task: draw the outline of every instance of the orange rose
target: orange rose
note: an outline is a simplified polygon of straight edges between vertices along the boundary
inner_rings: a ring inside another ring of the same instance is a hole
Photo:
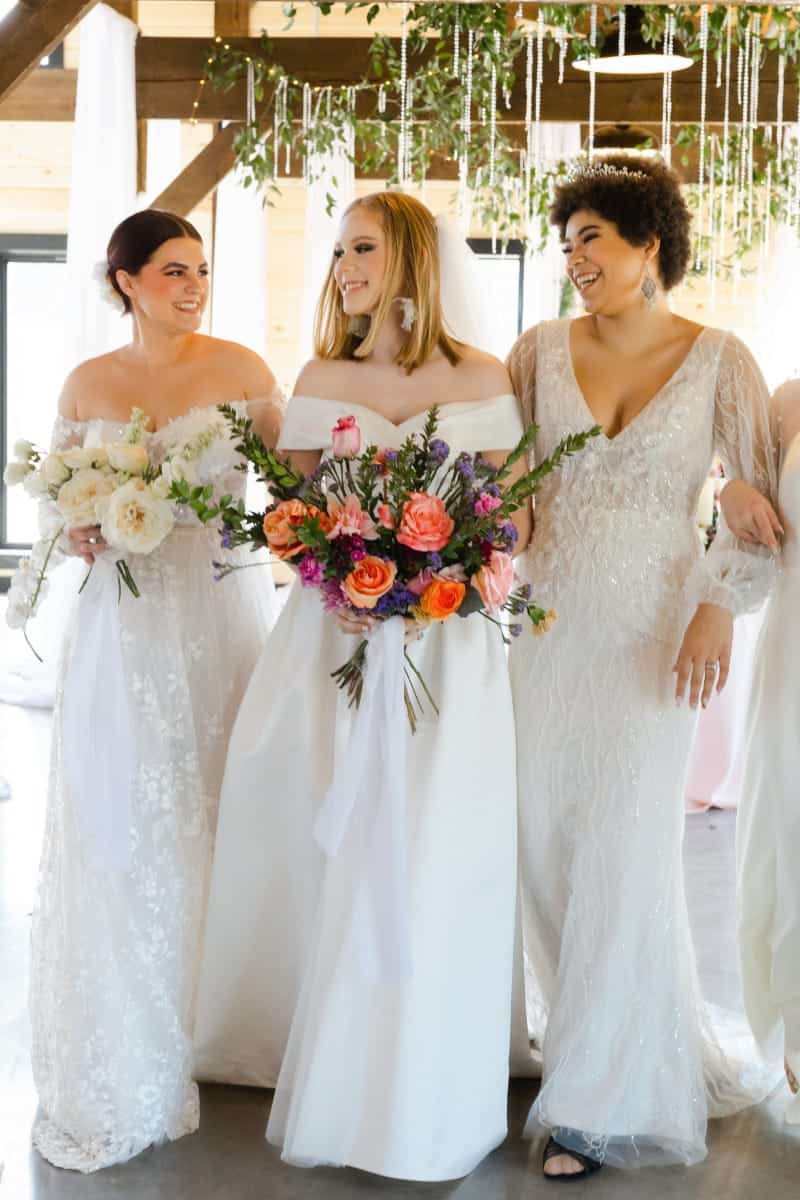
[[[454,530],[454,523],[447,511],[442,499],[424,492],[411,492],[409,500],[404,503],[397,541],[413,549],[422,552],[432,552],[440,550],[447,544]]]
[[[317,516],[324,533],[331,528],[331,521],[325,513],[313,506],[307,506],[297,498],[278,503],[276,508],[266,514],[263,521],[263,528],[270,550],[279,558],[288,560],[307,549],[296,530],[306,520]]]
[[[434,578],[420,597],[419,606],[427,618],[434,620],[445,620],[458,611],[464,599],[466,592],[466,585],[460,581],[438,578]]]
[[[394,583],[397,572],[396,564],[368,554],[356,566],[343,581],[342,586],[346,596],[355,607],[365,609],[373,609],[382,595],[388,592]]]

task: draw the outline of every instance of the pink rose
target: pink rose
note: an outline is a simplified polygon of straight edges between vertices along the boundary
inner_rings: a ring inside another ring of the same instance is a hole
[[[339,418],[333,429],[332,434],[332,447],[334,456],[338,458],[351,458],[357,456],[360,450],[361,442],[361,435],[359,427],[353,415]]]
[[[442,549],[447,543],[452,535],[455,526],[441,498],[422,492],[411,492],[409,500],[405,502],[397,540],[415,551],[432,552]]]
[[[378,519],[378,523],[384,528],[391,530],[395,528],[395,521],[390,508],[388,504],[382,502],[377,507],[376,511]]]
[[[332,527],[327,534],[327,539],[331,540],[340,536],[359,536],[367,540],[373,540],[378,536],[376,527],[369,514],[362,509],[357,497],[351,494],[345,497],[344,503],[340,502],[336,496],[328,495],[328,515],[333,521]]]
[[[431,568],[425,568],[407,582],[406,588],[420,597],[434,579],[449,581],[466,582],[466,574],[461,564],[455,564],[435,571]]]
[[[482,492],[474,504],[474,510],[477,515],[487,515],[501,506],[502,502],[501,498],[486,492]]]
[[[510,555],[493,549],[488,560],[472,578],[472,584],[478,591],[487,610],[494,611],[501,608],[507,600],[514,580],[514,565]]]

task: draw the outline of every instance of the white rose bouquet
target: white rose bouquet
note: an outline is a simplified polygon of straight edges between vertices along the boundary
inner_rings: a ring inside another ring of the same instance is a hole
[[[4,476],[6,485],[20,485],[39,502],[39,537],[29,557],[21,560],[10,585],[6,621],[13,628],[21,628],[33,652],[39,656],[27,637],[26,627],[47,591],[47,572],[63,561],[70,548],[66,536],[71,529],[99,524],[105,543],[120,555],[115,562],[120,581],[137,599],[140,594],[126,557],[149,554],[158,548],[173,529],[177,511],[168,494],[175,478],[198,478],[207,461],[213,460],[212,444],[218,439],[227,439],[225,423],[212,424],[174,448],[163,462],[152,461],[146,438],[146,414],[134,408],[122,442],[91,446],[76,446],[48,454],[26,440],[17,441],[13,449],[14,459],[7,465]]]

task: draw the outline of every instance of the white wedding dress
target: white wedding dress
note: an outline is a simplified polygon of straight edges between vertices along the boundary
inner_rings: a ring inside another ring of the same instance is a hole
[[[760,643],[749,720],[748,758],[738,824],[738,894],[739,936],[745,1005],[753,1031],[767,1054],[780,1058],[784,1054],[796,1078],[800,1079],[800,383],[794,381],[780,387],[774,399],[782,446],[778,502],[785,533],[782,550],[782,569],[768,605]],[[800,1124],[800,1100],[793,1101],[786,1118]]]
[[[697,980],[682,877],[683,785],[694,717],[687,704],[676,708],[672,668],[687,623],[699,600],[717,602],[740,612],[762,600],[774,572],[769,557],[742,551],[723,530],[703,560],[694,529],[696,502],[716,451],[732,475],[754,481],[769,492],[766,387],[749,353],[733,336],[704,328],[679,369],[641,413],[612,441],[602,434],[545,481],[536,499],[534,537],[519,566],[541,604],[557,608],[559,621],[545,637],[517,639],[510,657],[516,721],[520,819],[520,866],[525,950],[549,1018],[543,1042],[543,1082],[527,1130],[546,1129],[560,1144],[621,1167],[703,1159],[707,1116],[726,1114],[764,1094],[766,1084],[726,1058],[710,1031]],[[525,413],[539,423],[535,457],[549,455],[559,439],[595,423],[574,375],[569,345],[571,321],[543,323],[522,336],[511,353],[510,370]]]
[[[350,713],[330,674],[350,657],[356,641],[338,631],[316,593],[296,584],[249,686],[232,736],[222,800],[198,1007],[198,1069],[201,1077],[274,1086],[280,1073],[268,1134],[291,1163],[351,1165],[385,1176],[440,1181],[467,1173],[505,1137],[516,875],[516,792],[510,687],[500,631],[477,616],[432,626],[409,650],[440,709],[438,719],[429,707],[414,736],[406,732],[408,772],[406,826],[409,863],[408,915],[414,972],[408,981],[389,983],[365,979],[350,936],[361,885],[346,848],[326,866],[311,833],[314,819],[332,776],[335,742],[344,745]],[[356,414],[365,444],[393,447],[424,425],[425,413],[397,425],[358,405],[295,396],[291,401],[280,444],[292,450],[330,449],[332,425],[344,414]],[[513,395],[481,402],[447,403],[440,410],[439,434],[455,452],[509,448],[523,432]]]
[[[88,1172],[127,1160],[151,1144],[192,1132],[198,1126],[198,1091],[192,1079],[192,1032],[194,995],[221,780],[230,728],[269,627],[271,582],[268,572],[245,571],[214,583],[211,562],[221,557],[218,528],[202,526],[187,508],[172,533],[152,556],[128,558],[141,594],[137,600],[125,588],[118,594],[112,555],[99,556],[68,634],[56,698],[50,784],[38,900],[33,916],[31,976],[32,1061],[41,1106],[33,1133],[36,1148],[54,1165]],[[108,421],[71,422],[58,418],[53,448],[120,440],[124,426]],[[213,407],[174,420],[150,438],[163,453],[219,417]],[[217,486],[238,495],[245,485],[231,441],[226,467],[224,443]],[[77,679],[90,680],[89,703],[76,713]]]

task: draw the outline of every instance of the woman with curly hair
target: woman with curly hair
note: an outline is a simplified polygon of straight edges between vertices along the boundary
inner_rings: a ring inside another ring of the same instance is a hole
[[[603,1164],[694,1163],[705,1157],[706,1117],[726,1114],[753,1101],[739,1065],[728,1061],[711,1032],[699,991],[682,878],[683,781],[697,704],[706,705],[727,680],[734,616],[759,603],[774,570],[770,556],[723,533],[703,560],[693,528],[697,499],[715,453],[723,459],[727,473],[775,493],[764,379],[748,351],[735,337],[672,314],[667,294],[684,276],[690,257],[690,218],[675,175],[649,157],[620,155],[594,161],[558,187],[550,217],[561,232],[568,276],[584,302],[584,317],[543,323],[522,335],[510,355],[510,372],[527,417],[539,424],[535,455],[545,457],[561,437],[596,423],[602,430],[584,452],[546,480],[536,500],[533,542],[520,560],[538,595],[558,605],[559,621],[547,637],[516,643],[510,656],[517,723],[523,920],[527,952],[549,1017],[543,1043],[543,1083],[528,1125],[548,1131],[544,1175],[561,1179],[590,1174]]]

